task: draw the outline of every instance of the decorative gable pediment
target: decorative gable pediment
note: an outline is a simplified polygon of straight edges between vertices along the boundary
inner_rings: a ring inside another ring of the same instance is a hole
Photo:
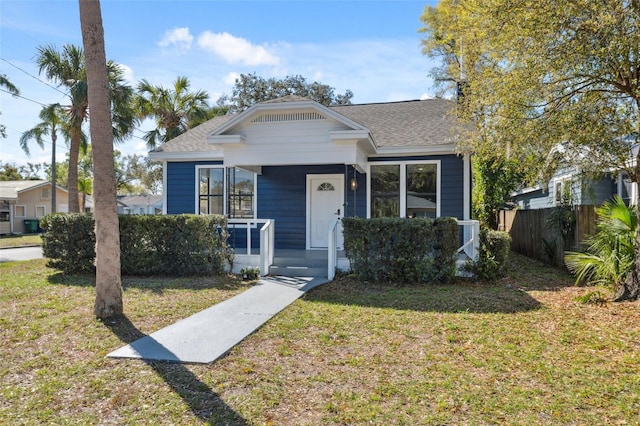
[[[288,102],[270,102],[258,104],[241,113],[213,131],[208,135],[207,142],[224,151],[223,159],[226,165],[232,166],[311,164],[328,164],[332,163],[359,164],[365,156],[375,150],[368,129],[348,118],[316,102],[298,99]]]

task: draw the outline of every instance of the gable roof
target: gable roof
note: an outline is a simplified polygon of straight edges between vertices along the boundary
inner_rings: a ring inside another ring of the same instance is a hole
[[[452,131],[454,123],[455,101],[440,99],[429,99],[397,102],[336,106],[330,107],[335,111],[368,128],[377,147],[412,147],[431,146],[449,144],[453,142],[453,136]]]
[[[440,99],[418,100],[396,102],[342,105],[326,107],[304,97],[291,95],[257,104],[245,111],[235,114],[215,117],[150,151],[150,158],[163,158],[170,155],[172,159],[192,158],[206,152],[208,157],[223,158],[223,149],[206,141],[209,136],[223,133],[242,119],[245,115],[274,104],[293,103],[304,105],[314,104],[319,108],[324,109],[342,121],[369,131],[373,144],[387,152],[394,149],[447,146],[454,144],[453,130],[455,118],[455,101]]]
[[[45,180],[23,180],[19,181],[0,181],[0,199],[9,200],[18,200],[18,194],[22,192],[38,188],[44,186],[50,186],[52,182]],[[56,185],[57,188],[67,192],[67,190]]]

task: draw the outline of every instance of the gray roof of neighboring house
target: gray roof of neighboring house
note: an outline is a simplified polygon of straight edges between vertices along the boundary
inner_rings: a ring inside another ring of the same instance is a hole
[[[379,147],[410,147],[433,146],[453,143],[453,136],[456,101],[441,99],[430,99],[396,102],[330,106],[332,110],[351,120],[356,122],[370,130],[374,143]],[[211,144],[207,143],[207,136],[219,127],[237,115],[226,115],[215,117],[151,151],[159,153],[202,152],[216,152],[216,147]],[[298,96],[288,96],[283,98],[271,100],[264,103],[275,103],[305,101],[310,99]]]
[[[162,203],[163,199],[163,195],[137,195],[127,196],[123,195],[117,197],[118,202],[126,206],[136,206],[153,205],[157,204]]]

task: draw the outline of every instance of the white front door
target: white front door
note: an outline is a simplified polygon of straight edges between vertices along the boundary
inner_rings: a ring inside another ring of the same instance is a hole
[[[333,175],[307,175],[307,249],[328,248],[328,233],[331,223],[337,218],[343,216],[344,192],[344,176],[339,174]],[[342,233],[340,230],[338,240],[338,248],[342,249]]]

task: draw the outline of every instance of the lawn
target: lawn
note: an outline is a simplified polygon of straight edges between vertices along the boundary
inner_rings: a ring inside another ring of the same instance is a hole
[[[0,236],[0,248],[16,247],[23,246],[38,245],[42,245],[42,237],[38,234],[30,234],[26,235],[16,235]]]
[[[0,419],[6,424],[206,424],[271,425],[290,424],[637,424],[640,411],[640,303],[581,304],[575,300],[593,289],[573,287],[571,278],[559,271],[513,254],[510,277],[494,284],[465,283],[421,288],[388,287],[342,278],[316,289],[286,309],[224,357],[211,365],[186,365],[105,358],[107,352],[244,290],[247,285],[230,277],[177,279],[124,279],[126,318],[104,322],[92,318],[93,289],[90,277],[65,277],[46,268],[43,260],[0,265],[0,337],[2,344]]]

